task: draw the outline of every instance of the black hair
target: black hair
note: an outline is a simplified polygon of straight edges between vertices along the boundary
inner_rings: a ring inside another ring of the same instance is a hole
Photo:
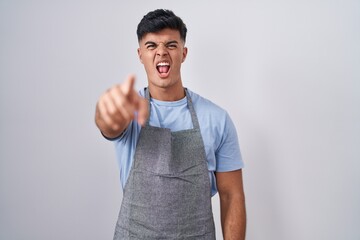
[[[157,9],[146,14],[142,19],[138,25],[137,30],[137,36],[139,41],[143,38],[145,34],[150,33],[155,33],[160,31],[166,28],[168,28],[179,31],[181,39],[185,42],[186,40],[186,36],[187,30],[186,26],[180,17],[176,16],[171,10],[161,9]]]

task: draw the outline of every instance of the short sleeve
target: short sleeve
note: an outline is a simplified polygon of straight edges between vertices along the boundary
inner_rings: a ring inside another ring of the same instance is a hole
[[[216,171],[220,172],[224,172],[237,170],[243,168],[244,164],[242,158],[237,134],[235,126],[230,117],[226,112],[226,117],[224,127],[223,134],[221,138],[220,143],[215,153],[216,161]]]

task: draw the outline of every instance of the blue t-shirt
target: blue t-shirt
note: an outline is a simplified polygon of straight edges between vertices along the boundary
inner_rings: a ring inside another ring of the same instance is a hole
[[[201,133],[204,143],[211,185],[211,192],[213,197],[217,192],[216,181],[214,172],[224,172],[236,170],[243,168],[244,164],[242,160],[238,139],[235,127],[227,112],[210,101],[189,90],[188,91],[190,96],[199,122]],[[171,102],[152,99],[150,101],[151,108],[150,125],[152,126],[171,129],[171,131],[176,131],[188,129],[192,129],[193,127],[191,116],[187,104],[186,97],[178,101]],[[132,121],[128,127],[120,137],[114,140],[120,173],[121,186],[124,188],[129,175],[132,164],[141,127],[136,121]],[[141,90],[139,95],[144,96],[144,90]]]

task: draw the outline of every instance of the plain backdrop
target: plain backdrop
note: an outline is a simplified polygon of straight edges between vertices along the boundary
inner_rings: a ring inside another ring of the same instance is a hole
[[[146,76],[137,56],[136,26],[144,14],[157,8],[170,8],[182,18],[188,27],[187,45],[189,54],[182,68],[184,85],[228,110],[237,128],[243,158],[245,162],[244,177],[248,221],[247,240],[360,240],[360,18],[360,0],[296,0],[182,1],[48,0],[0,0],[0,240],[47,240],[112,239],[122,194],[113,144],[102,138],[94,123],[94,109],[98,98],[106,89],[122,81],[130,72],[137,75],[136,89],[146,85]],[[218,239],[222,239],[219,221],[219,205],[217,195],[213,200]]]

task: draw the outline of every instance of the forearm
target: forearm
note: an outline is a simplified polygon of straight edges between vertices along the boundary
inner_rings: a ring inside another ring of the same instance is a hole
[[[243,194],[238,194],[235,196],[223,195],[220,195],[221,217],[222,230],[223,234],[224,240],[245,240],[246,224],[246,219],[245,200]]]

